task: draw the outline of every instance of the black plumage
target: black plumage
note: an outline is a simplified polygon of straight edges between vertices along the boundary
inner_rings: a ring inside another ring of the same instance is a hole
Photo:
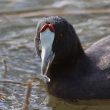
[[[45,23],[49,23],[54,25],[55,31],[55,38],[52,46],[52,50],[55,54],[55,57],[52,62],[47,72],[47,76],[50,78],[50,82],[47,83],[47,86],[49,93],[60,98],[73,100],[74,99],[110,99],[110,36],[107,37],[97,42],[90,47],[86,50],[84,51],[82,47],[78,37],[72,25],[65,20],[64,18],[56,16],[55,16],[43,18],[38,22],[37,29],[36,37],[35,39],[36,49],[40,57],[40,53],[42,52],[39,48],[40,41],[39,36],[39,30]]]

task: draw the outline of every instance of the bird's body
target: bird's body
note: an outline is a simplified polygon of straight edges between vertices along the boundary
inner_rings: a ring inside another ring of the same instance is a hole
[[[54,25],[55,31],[55,37],[53,42],[52,49],[53,53],[55,53],[55,56],[50,65],[46,74],[50,79],[50,82],[47,83],[47,86],[49,93],[60,98],[72,100],[75,99],[110,99],[110,36],[99,41],[98,41],[86,50],[84,51],[81,46],[80,42],[73,28],[67,21],[62,18],[58,17],[50,17],[44,19],[40,21],[38,27],[42,26],[43,23],[48,23]],[[61,38],[57,38],[60,33],[64,34],[58,37],[63,37]],[[38,47],[39,42],[36,42],[36,46]],[[53,28],[51,25],[49,28]],[[37,51],[39,51],[38,49],[37,47]],[[34,40],[37,40],[37,36],[36,39]]]
[[[101,41],[102,42],[108,43],[108,45],[104,46],[102,46],[98,43],[101,42],[99,41],[97,42],[86,50],[85,49],[86,56],[84,56],[81,58],[76,66],[76,69],[75,67],[71,65],[70,67],[68,63],[67,62],[68,67],[65,67],[61,66],[61,70],[60,71],[60,66],[58,66],[58,69],[56,69],[56,65],[55,67],[56,74],[53,70],[54,66],[50,71],[54,78],[53,79],[50,84],[49,82],[48,84],[49,92],[52,93],[54,93],[55,96],[63,97],[65,99],[110,99],[110,59],[110,46],[108,38],[106,38],[102,40]],[[109,38],[110,39],[110,36]],[[53,71],[53,74],[52,72]],[[60,74],[57,74],[58,73]]]

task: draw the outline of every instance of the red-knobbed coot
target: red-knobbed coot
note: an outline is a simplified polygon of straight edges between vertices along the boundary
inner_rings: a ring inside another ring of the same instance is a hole
[[[82,48],[81,44],[77,35],[72,25],[63,18],[61,17],[56,16],[52,16],[50,17],[46,17],[39,20],[37,26],[37,30],[35,39],[35,43],[37,52],[41,59],[41,68],[42,74],[50,78],[50,80],[47,84],[48,92],[51,94],[60,98],[73,100],[71,99],[109,99],[110,97],[110,36],[103,39],[97,42],[90,47],[86,50],[84,51]]]

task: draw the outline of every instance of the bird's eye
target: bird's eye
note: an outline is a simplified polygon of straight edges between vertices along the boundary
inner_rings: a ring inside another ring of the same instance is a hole
[[[63,33],[60,33],[60,37],[62,38],[63,37]]]
[[[63,38],[64,34],[62,33],[60,33],[58,37],[58,40],[61,40]]]

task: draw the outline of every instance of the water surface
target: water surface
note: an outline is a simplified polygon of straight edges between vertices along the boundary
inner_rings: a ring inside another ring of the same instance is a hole
[[[0,80],[3,80],[3,75],[4,71],[3,66],[3,60],[4,58],[7,62],[8,68],[8,74],[5,79],[8,79],[19,82],[23,82],[25,83],[28,79],[32,79],[32,77],[39,77],[40,73],[40,60],[36,54],[34,46],[34,40],[36,29],[37,21],[41,18],[45,16],[52,15],[59,15],[65,18],[74,26],[84,48],[87,48],[96,41],[109,35],[110,35],[110,14],[109,10],[110,6],[110,1],[108,0],[94,0],[60,0],[62,1],[54,0],[30,0],[0,0]],[[36,83],[33,83],[32,92],[32,96],[31,94],[29,109],[32,110],[88,110],[109,110],[110,108],[109,103],[105,102],[98,102],[93,104],[94,101],[88,104],[78,104],[74,102],[73,103],[73,104],[65,102],[61,100],[48,95],[45,88],[45,85],[42,85],[40,81],[36,79]],[[26,86],[23,86],[15,84],[6,84],[0,83],[0,93],[4,94],[4,98],[0,99],[0,110],[22,110],[23,103],[25,90],[26,90]]]

